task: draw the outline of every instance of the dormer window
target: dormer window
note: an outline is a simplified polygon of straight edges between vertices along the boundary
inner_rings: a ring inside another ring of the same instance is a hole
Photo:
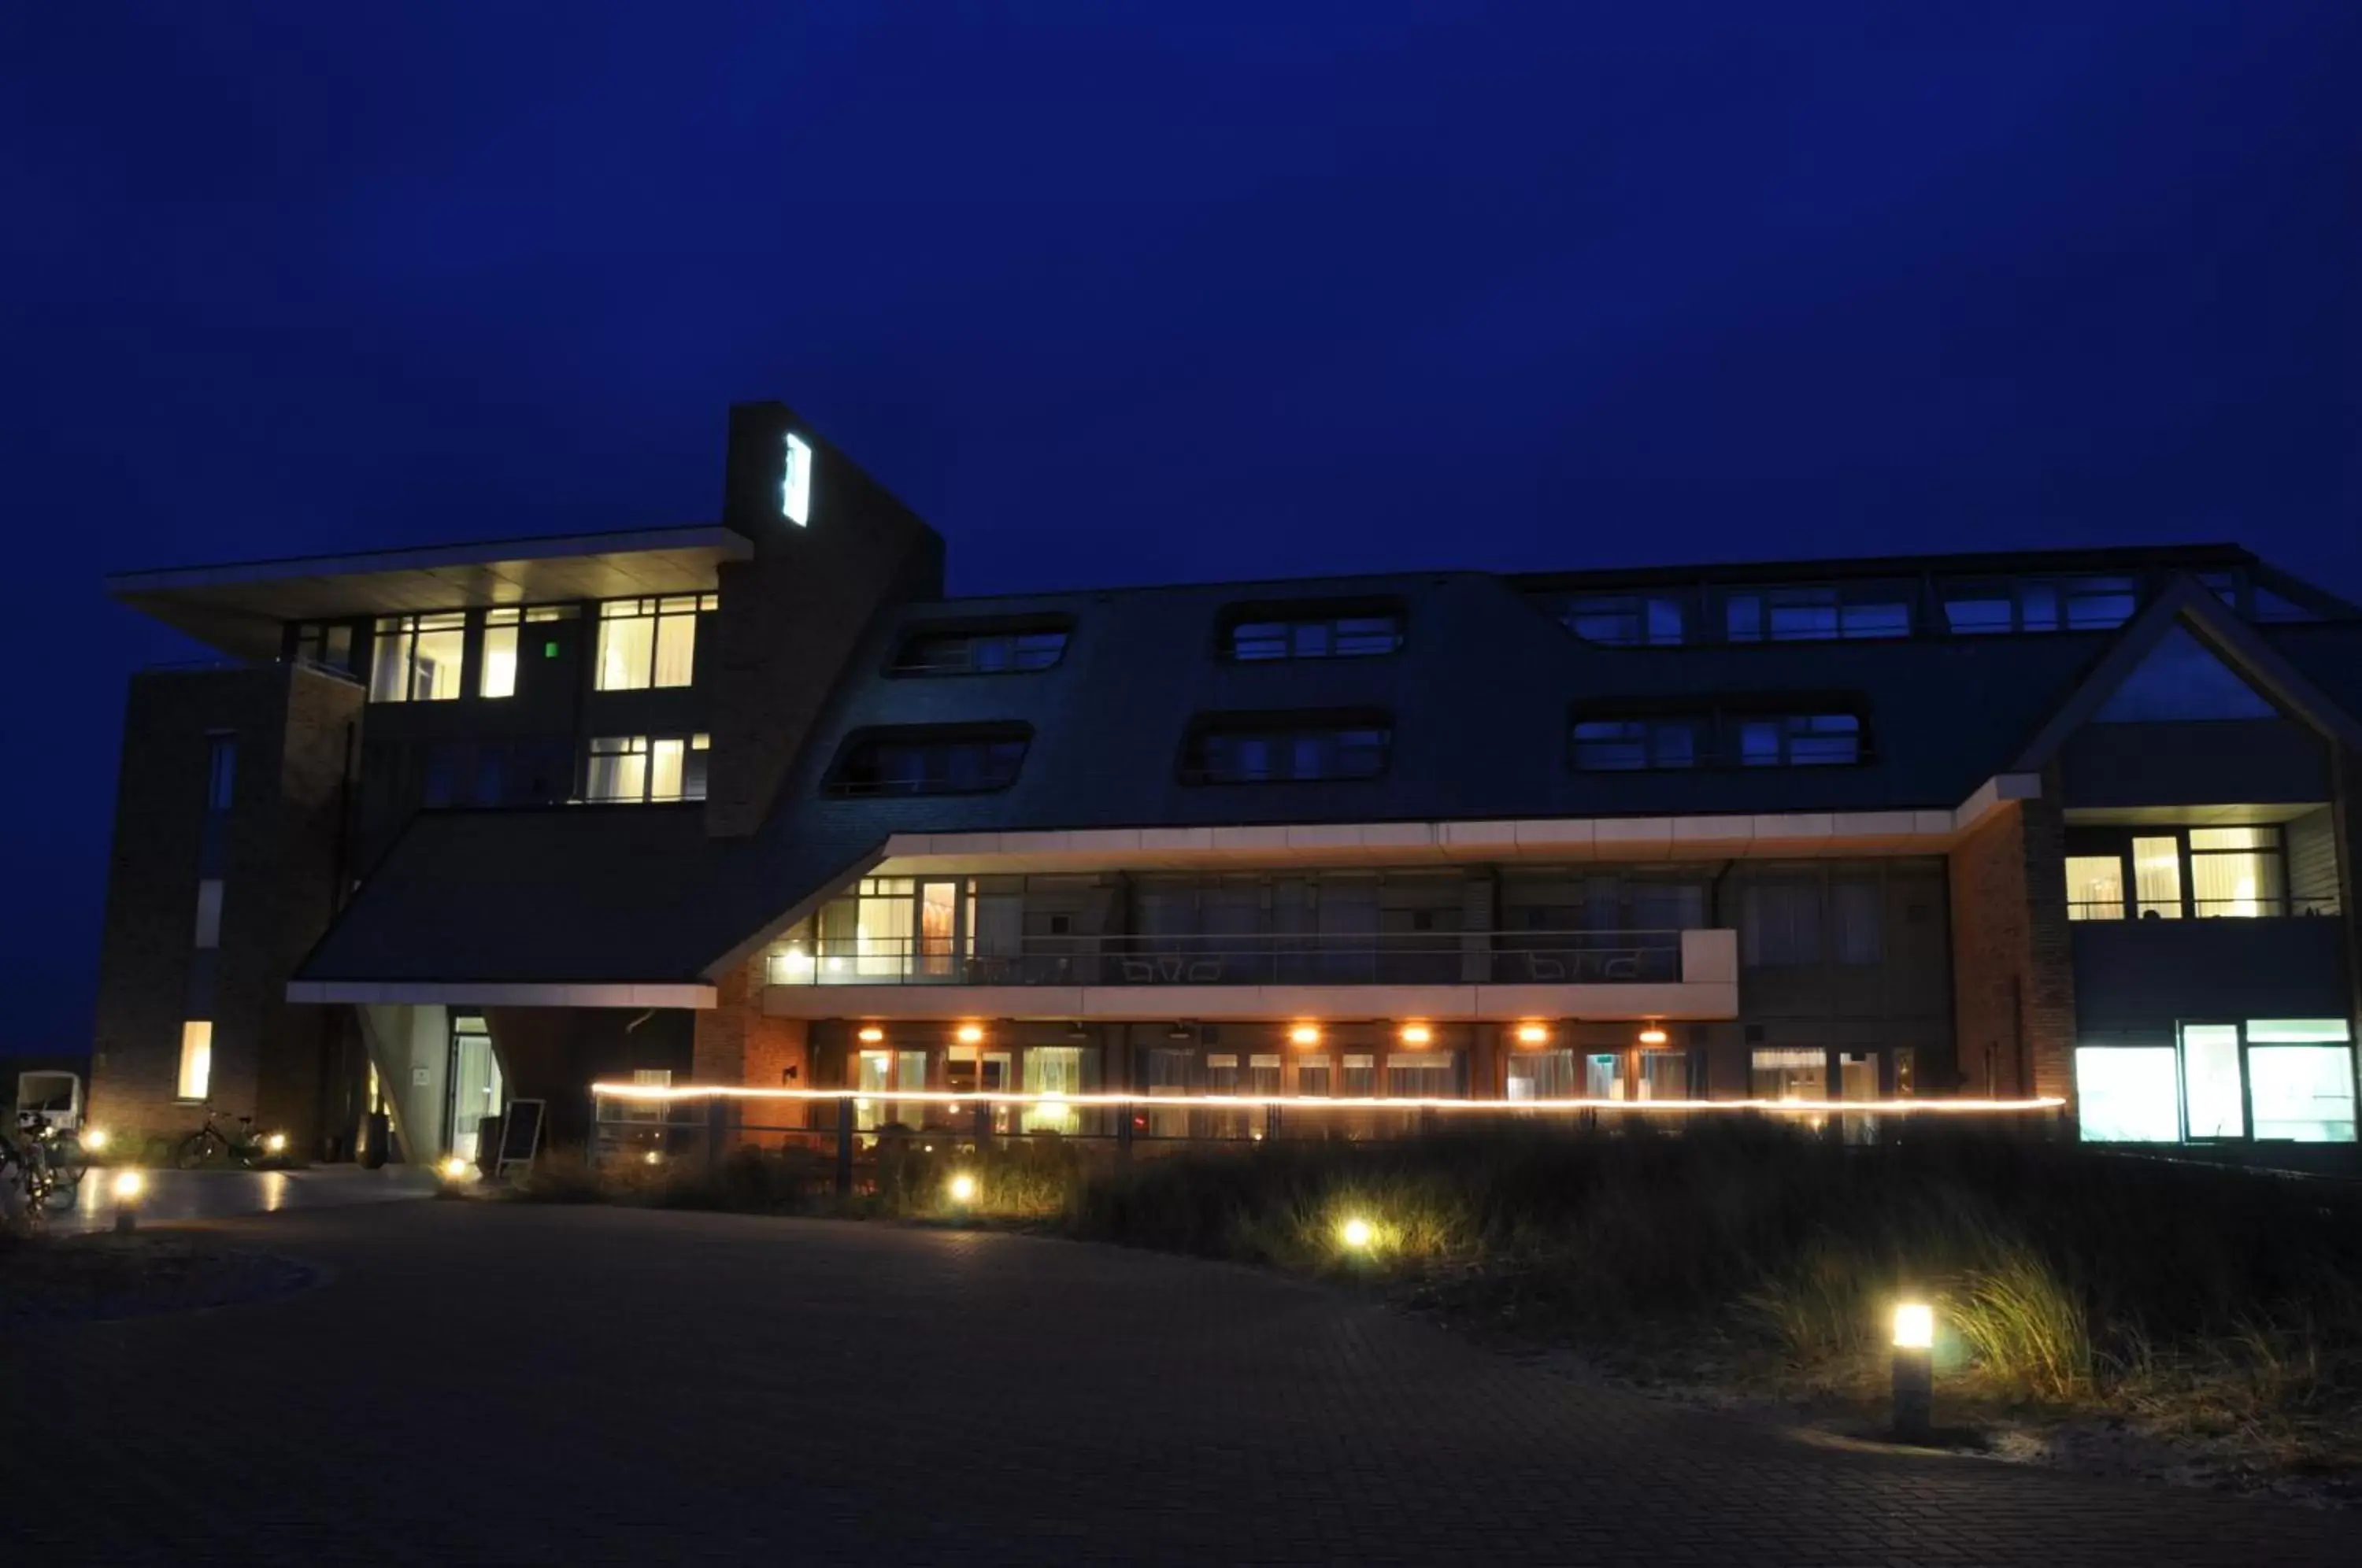
[[[1221,621],[1220,653],[1234,663],[1382,656],[1397,651],[1404,645],[1406,616],[1401,605],[1393,602],[1330,601],[1281,604],[1237,605],[1225,612]]]

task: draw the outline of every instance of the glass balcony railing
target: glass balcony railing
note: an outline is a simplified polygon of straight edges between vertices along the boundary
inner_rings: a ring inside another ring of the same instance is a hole
[[[1040,936],[1024,938],[1004,952],[965,947],[948,939],[857,937],[796,945],[769,958],[767,979],[779,985],[1157,986],[1669,983],[1681,979],[1681,931],[1426,932],[1408,933]]]

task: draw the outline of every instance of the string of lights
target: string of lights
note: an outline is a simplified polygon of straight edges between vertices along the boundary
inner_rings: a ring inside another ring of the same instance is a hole
[[[1662,1113],[1882,1114],[2021,1114],[2054,1111],[2066,1105],[2063,1098],[2047,1096],[2022,1099],[1464,1099],[1431,1097],[1326,1097],[1322,1096],[1095,1093],[1057,1094],[998,1091],[892,1091],[842,1088],[800,1088],[691,1085],[662,1086],[602,1082],[590,1086],[595,1098],[643,1102],[730,1099],[813,1102],[873,1101],[944,1106],[1010,1106],[1033,1109],[1143,1107],[1153,1109],[1281,1109],[1314,1110],[1391,1110]]]

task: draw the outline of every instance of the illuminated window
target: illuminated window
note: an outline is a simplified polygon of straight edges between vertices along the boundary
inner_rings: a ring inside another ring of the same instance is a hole
[[[351,673],[352,668],[353,625],[346,623],[308,623],[296,626],[294,644],[296,657],[301,661],[341,673]]]
[[[1391,1052],[1386,1058],[1386,1091],[1388,1098],[1450,1098],[1456,1093],[1455,1055],[1450,1052]]]
[[[370,700],[379,702],[447,701],[460,697],[467,617],[462,612],[434,614],[383,617],[377,619]]]
[[[485,612],[478,696],[488,699],[502,699],[513,696],[515,690],[521,613],[517,608],[499,608]]]
[[[2181,1135],[2180,1085],[2176,1048],[2169,1046],[2079,1046],[2074,1054],[2080,1134],[2085,1142],[2178,1143]]]
[[[1750,1053],[1750,1094],[1754,1099],[1814,1100],[1827,1098],[1827,1051],[1817,1047],[1758,1047]]]
[[[177,1082],[177,1096],[183,1100],[204,1100],[209,1092],[212,1058],[213,1023],[204,1020],[191,1020],[183,1022]]]
[[[693,682],[698,614],[718,608],[718,595],[705,594],[606,602],[601,605],[595,689],[612,690],[687,687]]]
[[[784,438],[781,502],[783,516],[799,526],[808,525],[811,501],[812,458],[810,445],[799,436],[789,433]]]
[[[2221,828],[2192,828],[2188,831],[2192,911],[2199,918],[2276,916],[2287,912],[2279,828],[2270,825]]]
[[[2356,1094],[2349,1024],[2343,1019],[2254,1021],[2246,1024],[2247,1069],[2255,1138],[2353,1143],[2356,1138]]]
[[[710,736],[701,734],[688,736],[653,737],[643,735],[596,737],[590,742],[585,799],[598,802],[628,802],[700,801],[705,798]]]
[[[2180,919],[2183,913],[2179,836],[2142,836],[2133,839],[2136,907],[2139,919]]]
[[[205,878],[199,881],[194,941],[193,945],[200,950],[218,948],[224,885],[220,878]]]
[[[1577,1085],[1573,1049],[1562,1047],[1533,1051],[1516,1051],[1509,1056],[1507,1077],[1507,1098],[1512,1100],[1525,1100],[1577,1098]]]
[[[2123,862],[2117,855],[2098,856],[2070,856],[2066,858],[2068,912],[2070,920],[2122,920],[2125,915]]]

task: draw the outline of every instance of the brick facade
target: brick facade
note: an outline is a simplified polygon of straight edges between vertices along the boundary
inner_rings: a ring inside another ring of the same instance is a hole
[[[2004,803],[1953,849],[1948,861],[1953,933],[1956,1035],[1964,1094],[2072,1096],[2072,1051],[2075,1035],[2075,1002],[2063,857],[2063,820],[2052,778],[2039,799]]]
[[[328,923],[338,902],[345,789],[362,698],[359,687],[297,665],[239,669],[152,672],[135,678],[127,704],[94,1040],[92,1116],[114,1128],[163,1133],[194,1125],[198,1112],[176,1095],[183,1021],[208,1016],[214,1026],[210,1099],[221,1111],[288,1132],[299,1149],[345,1130],[322,1127],[323,1080],[322,1059],[342,1060],[331,1024],[317,1009],[291,1007],[283,999],[287,977]],[[230,806],[219,814],[207,811],[208,762],[215,736],[229,736],[237,746]],[[194,945],[198,882],[213,876],[224,882],[218,947],[201,954]]]

